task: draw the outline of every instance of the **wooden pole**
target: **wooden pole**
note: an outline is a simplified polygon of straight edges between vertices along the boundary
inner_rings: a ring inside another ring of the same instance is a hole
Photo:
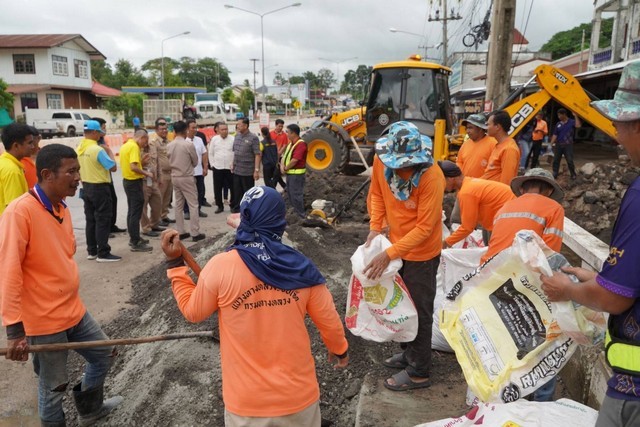
[[[201,338],[211,338],[218,342],[218,340],[213,331],[201,331],[197,332],[192,332],[168,334],[163,335],[133,338],[103,340],[80,342],[74,342],[34,345],[27,346],[30,353],[56,351],[61,351],[102,347],[120,345],[127,345],[138,344],[180,339]],[[8,349],[6,348],[0,348],[0,355],[7,355]]]
[[[182,242],[179,243],[182,247],[182,256],[185,261],[187,264],[197,276],[199,276],[201,272],[201,268],[187,248],[184,246]]]

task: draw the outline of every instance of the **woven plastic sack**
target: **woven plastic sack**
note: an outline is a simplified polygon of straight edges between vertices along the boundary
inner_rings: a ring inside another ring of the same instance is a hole
[[[496,427],[531,427],[554,426],[570,426],[593,427],[597,421],[598,411],[569,399],[560,399],[553,402],[531,402],[524,400],[506,404],[482,404],[474,407],[466,414],[460,417],[450,418],[418,425],[417,427],[473,427],[477,426]]]
[[[398,271],[403,265],[400,259],[392,260],[380,278],[376,280],[369,280],[363,273],[364,269],[374,257],[392,245],[385,236],[380,235],[373,239],[368,249],[361,245],[351,258],[353,272],[349,284],[346,308],[345,322],[347,327],[353,334],[368,340],[379,342],[393,341],[400,342],[408,342],[413,340],[417,334],[418,324],[417,311],[406,287]]]
[[[460,279],[446,297],[440,320],[442,332],[455,352],[471,391],[483,402],[512,402],[532,393],[551,379],[563,368],[577,347],[575,339],[579,334],[586,342],[600,334],[596,323],[587,320],[588,328],[570,319],[577,319],[575,305],[563,304],[563,310],[572,310],[571,315],[564,316],[570,324],[571,336],[564,332],[559,325],[552,304],[548,302],[540,286],[540,274],[551,274],[552,270],[546,258],[555,254],[544,245],[541,238],[531,231],[524,230],[516,234],[513,245],[490,259],[474,274],[470,274]],[[588,338],[584,331],[593,336]],[[580,311],[589,309],[578,307]]]

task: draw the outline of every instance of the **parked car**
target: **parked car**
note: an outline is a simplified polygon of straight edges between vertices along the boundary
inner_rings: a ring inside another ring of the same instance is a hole
[[[79,135],[83,135],[84,123],[87,120],[91,120],[91,117],[85,113],[75,112],[54,112],[52,116],[51,120],[37,120],[33,122],[33,126],[36,127],[44,138],[56,136],[64,136],[73,137]]]

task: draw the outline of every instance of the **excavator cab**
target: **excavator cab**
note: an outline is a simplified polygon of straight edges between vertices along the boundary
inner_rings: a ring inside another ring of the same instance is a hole
[[[436,120],[444,120],[446,133],[450,133],[453,128],[452,114],[448,84],[449,69],[438,64],[420,62],[418,58],[413,57],[408,60],[385,63],[376,65],[373,70],[365,118],[367,133],[367,139],[369,143],[375,142],[381,135],[385,134],[389,126],[398,121],[409,121],[416,125],[422,133],[429,136],[433,139],[436,133]]]

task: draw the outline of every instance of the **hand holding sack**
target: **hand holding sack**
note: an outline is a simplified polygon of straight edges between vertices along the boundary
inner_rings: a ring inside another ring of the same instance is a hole
[[[391,261],[379,279],[369,280],[363,272],[365,268],[374,257],[391,246],[389,240],[381,235],[377,235],[366,249],[364,244],[359,247],[351,258],[353,273],[350,280],[347,299],[345,321],[347,328],[355,335],[371,341],[382,342],[390,341],[403,342],[412,341],[416,337],[418,326],[418,320],[416,308],[402,279],[398,272],[402,266],[402,260],[396,259]]]

